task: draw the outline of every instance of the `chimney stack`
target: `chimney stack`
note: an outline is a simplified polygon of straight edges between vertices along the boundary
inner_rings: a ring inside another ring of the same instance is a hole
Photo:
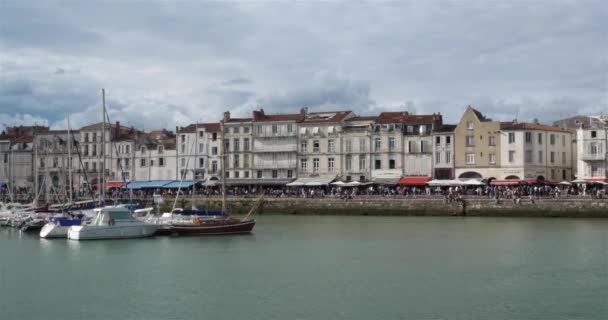
[[[120,135],[120,122],[118,121],[116,121],[115,135],[115,139],[117,139]]]
[[[230,116],[231,116],[229,111],[227,111],[225,112],[224,113],[223,121],[225,122],[228,122],[230,120]]]

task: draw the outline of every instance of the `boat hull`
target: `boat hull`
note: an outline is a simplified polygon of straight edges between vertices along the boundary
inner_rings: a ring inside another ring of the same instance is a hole
[[[27,223],[20,227],[20,231],[23,232],[33,232],[40,231],[43,227],[44,226],[43,222],[30,222],[32,223]]]
[[[61,226],[54,223],[48,223],[43,226],[43,227],[40,232],[40,237],[43,238],[67,238],[68,232],[70,226]]]
[[[250,233],[255,225],[256,221],[254,220],[248,220],[250,221],[228,222],[205,222],[198,225],[193,224],[185,225],[178,224],[168,225],[166,228],[170,234],[185,235],[217,235]]]
[[[143,224],[106,226],[89,225],[83,226],[72,226],[68,229],[68,233],[67,235],[68,239],[77,240],[118,239],[140,238],[153,236],[159,227],[158,225],[148,224],[141,223]]]

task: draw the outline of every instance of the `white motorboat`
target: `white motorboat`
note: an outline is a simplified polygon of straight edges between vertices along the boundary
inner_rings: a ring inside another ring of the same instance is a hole
[[[95,216],[90,224],[75,226],[70,226],[68,230],[68,239],[78,240],[101,239],[117,239],[138,238],[152,236],[158,229],[159,225],[148,223],[135,219],[127,208],[121,207],[107,207],[95,210]]]
[[[44,225],[40,232],[40,238],[67,238],[69,228],[72,226],[76,226],[81,225],[86,223],[86,216],[82,216],[72,219],[65,217],[57,217],[51,218],[49,222]]]

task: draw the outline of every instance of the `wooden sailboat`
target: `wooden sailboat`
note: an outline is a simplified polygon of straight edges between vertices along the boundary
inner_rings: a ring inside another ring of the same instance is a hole
[[[259,198],[257,202],[245,217],[241,219],[229,216],[226,212],[225,179],[225,175],[222,175],[222,215],[210,217],[193,216],[191,223],[172,223],[167,226],[169,233],[180,235],[213,235],[236,234],[250,233],[255,225],[256,221],[250,218],[252,213],[260,206],[263,196]],[[221,124],[221,163],[222,171],[225,167],[225,155],[226,157],[224,142],[224,123],[222,119]]]

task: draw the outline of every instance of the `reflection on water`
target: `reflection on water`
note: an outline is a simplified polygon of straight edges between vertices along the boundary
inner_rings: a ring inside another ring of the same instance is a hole
[[[81,247],[81,243],[80,241],[72,240],[67,240],[67,245],[73,255],[78,255]]]

